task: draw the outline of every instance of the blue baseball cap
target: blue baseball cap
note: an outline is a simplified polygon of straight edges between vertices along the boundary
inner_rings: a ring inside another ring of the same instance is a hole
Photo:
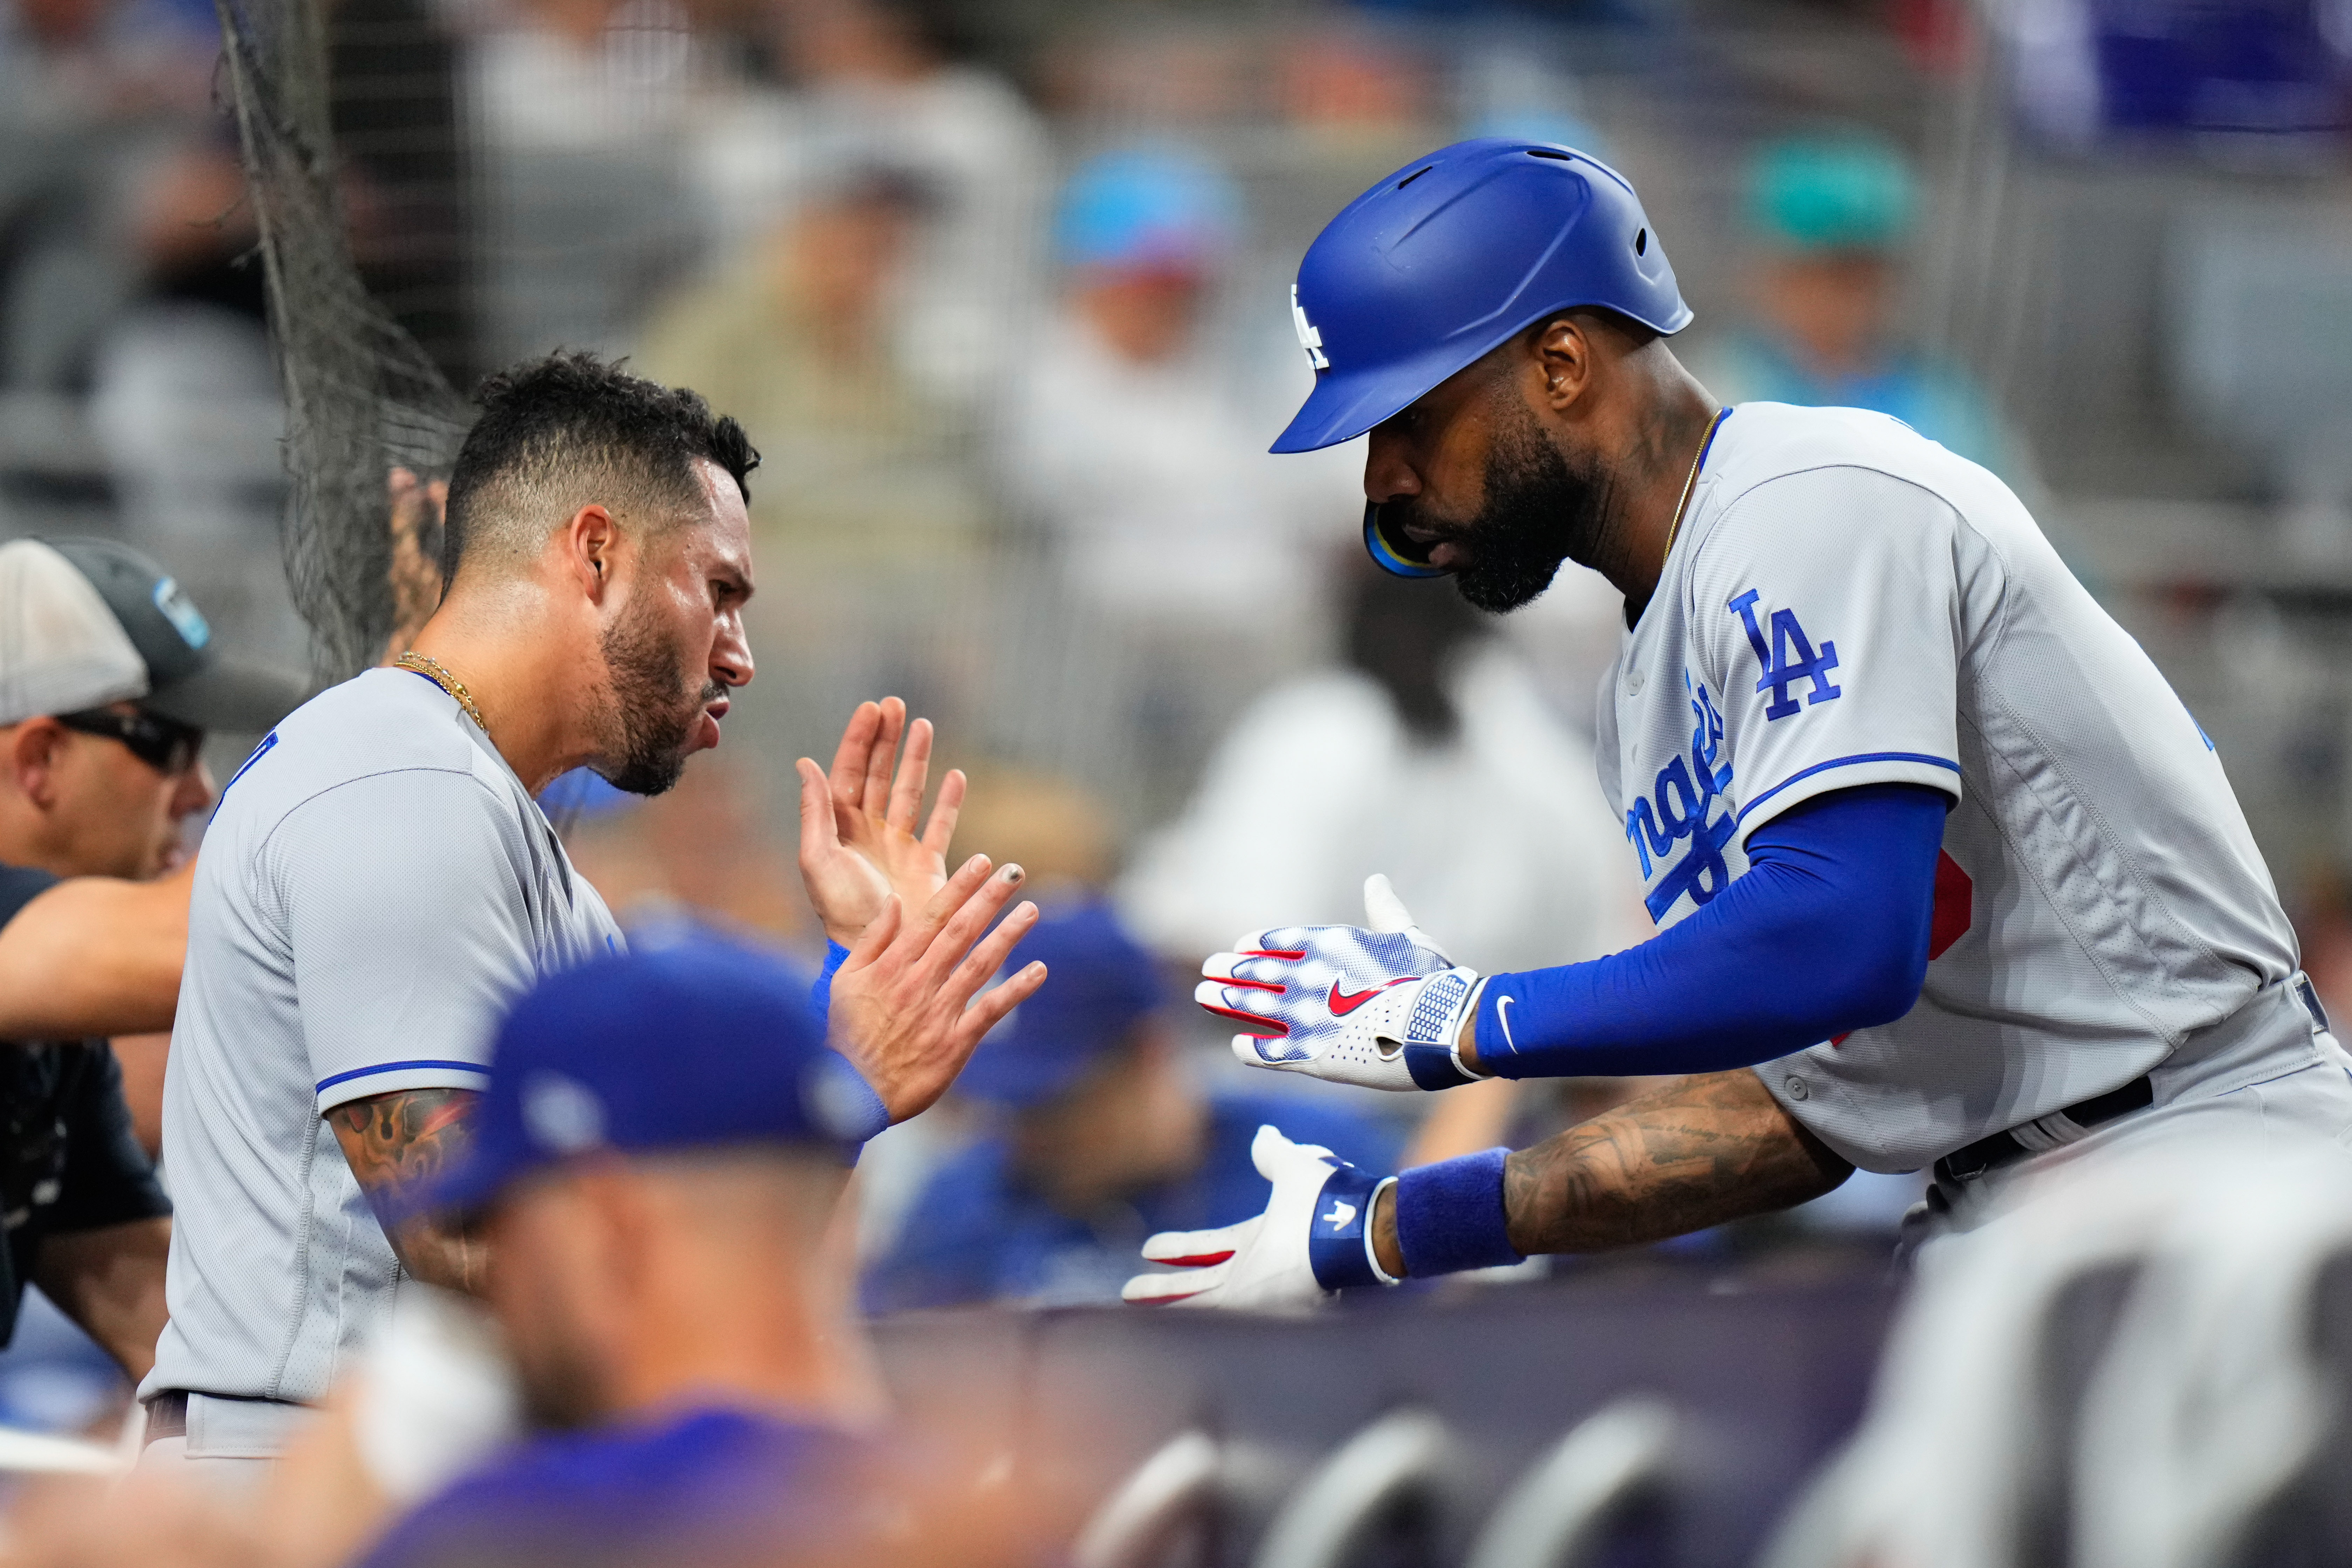
[[[1069,1089],[1106,1055],[1128,1044],[1137,1024],[1166,1005],[1166,993],[1153,957],[1128,932],[1108,904],[1092,900],[1048,913],[1013,951],[1004,966],[1012,973],[1032,961],[1045,961],[1053,977],[992,1031],[970,1060],[955,1087],[966,1096],[1016,1109],[1040,1105]]]
[[[495,1202],[516,1180],[578,1155],[602,1151],[645,1152],[750,1143],[796,1143],[845,1155],[888,1123],[881,1100],[845,1059],[829,1049],[803,972],[775,955],[689,927],[652,947],[597,959],[543,979],[519,998],[496,1034],[489,1087],[476,1110],[470,1148],[460,1163],[402,1201],[406,1211],[478,1209]]]
[[[1055,228],[1056,247],[1066,265],[1202,268],[1221,258],[1232,247],[1240,226],[1240,203],[1230,180],[1214,164],[1178,148],[1141,147],[1098,154],[1079,164],[1065,188]]]

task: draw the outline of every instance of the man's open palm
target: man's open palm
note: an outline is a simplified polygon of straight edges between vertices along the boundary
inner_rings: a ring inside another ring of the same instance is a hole
[[[895,893],[906,911],[922,911],[948,880],[945,858],[965,795],[966,778],[959,769],[946,773],[929,817],[918,837],[917,827],[931,760],[934,730],[927,719],[908,723],[905,703],[894,697],[859,705],[845,728],[829,775],[806,757],[797,763],[802,785],[800,864],[809,899],[830,940],[853,947]]]

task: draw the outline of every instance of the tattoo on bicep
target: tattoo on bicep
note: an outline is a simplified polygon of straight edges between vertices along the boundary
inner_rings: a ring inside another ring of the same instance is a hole
[[[467,1108],[479,1096],[474,1091],[449,1088],[395,1091],[346,1103],[329,1112],[340,1143],[363,1188],[400,1188],[441,1173],[463,1152],[470,1136],[466,1121]]]

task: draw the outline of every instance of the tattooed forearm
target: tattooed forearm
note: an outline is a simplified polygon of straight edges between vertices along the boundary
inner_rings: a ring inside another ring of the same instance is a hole
[[[450,1088],[395,1091],[346,1103],[328,1112],[328,1120],[352,1171],[382,1217],[387,1203],[413,1184],[438,1174],[462,1153],[470,1137],[465,1119],[477,1093]],[[386,1234],[404,1268],[415,1278],[451,1289],[477,1292],[480,1287],[483,1255],[479,1241],[430,1218],[386,1219]]]
[[[1678,1079],[1533,1148],[1512,1153],[1505,1168],[1507,1223],[1513,1246],[1524,1254],[1591,1251],[1647,1243],[1803,1202],[1842,1184],[1853,1168],[1791,1119],[1748,1070]]]

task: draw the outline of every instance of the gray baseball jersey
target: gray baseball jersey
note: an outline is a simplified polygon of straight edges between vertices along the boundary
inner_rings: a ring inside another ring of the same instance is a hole
[[[163,1156],[177,1213],[166,1280],[170,1319],[142,1394],[175,1388],[226,1395],[313,1401],[390,1306],[404,1276],[323,1113],[346,1101],[407,1088],[484,1089],[491,1033],[503,1005],[539,974],[619,946],[619,933],[599,895],[573,871],[546,817],[486,736],[437,686],[409,671],[379,668],[322,693],[284,721],[230,781],[205,838],[192,897],[188,951],[164,1091]]]
[[[1745,870],[1747,835],[1792,805],[1823,793],[1892,780],[1949,794],[1926,987],[1911,1013],[1758,1069],[1775,1098],[1838,1152],[1867,1170],[1902,1171],[2130,1081],[2294,973],[2296,942],[2217,755],[2146,654],[2072,576],[2017,499],[1993,475],[1875,413],[1748,403],[1721,424],[1654,597],[1624,639],[1600,702],[1601,781],[1639,861],[1651,915],[1662,926],[1688,916]],[[2275,1073],[2315,1060],[2318,1047],[2299,1006],[2265,1006],[2247,1051]]]

